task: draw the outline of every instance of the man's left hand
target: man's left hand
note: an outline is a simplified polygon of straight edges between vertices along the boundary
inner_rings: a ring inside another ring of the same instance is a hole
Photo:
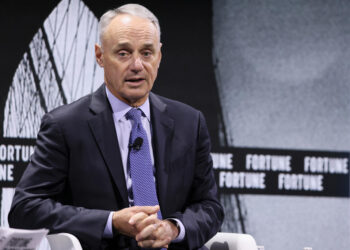
[[[158,222],[160,223],[149,225],[146,227],[140,232],[135,237],[137,242],[140,247],[149,248],[158,248],[162,247],[164,248],[168,248],[168,246],[171,242],[174,239],[178,236],[179,232],[178,228],[171,222],[168,220],[162,220]]]

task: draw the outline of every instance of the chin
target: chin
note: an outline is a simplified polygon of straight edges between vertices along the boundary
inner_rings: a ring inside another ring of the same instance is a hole
[[[147,94],[149,93],[145,93],[141,94],[130,94],[123,97],[131,103],[135,103],[140,102],[146,100],[146,99],[148,95]]]

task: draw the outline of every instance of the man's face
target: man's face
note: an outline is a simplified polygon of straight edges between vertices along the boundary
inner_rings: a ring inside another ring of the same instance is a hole
[[[100,66],[104,68],[104,72],[105,82],[108,88],[116,97],[132,106],[140,106],[145,102],[156,78],[161,58],[161,44],[159,40],[159,35],[155,25],[146,19],[126,14],[122,14],[115,17],[106,28],[101,42],[102,46],[95,45],[96,59]]]

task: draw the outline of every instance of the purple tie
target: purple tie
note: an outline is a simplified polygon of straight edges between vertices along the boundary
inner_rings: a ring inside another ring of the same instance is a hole
[[[130,137],[129,155],[129,159],[130,173],[132,181],[132,188],[134,201],[134,205],[141,206],[150,206],[159,205],[157,197],[155,182],[153,172],[153,166],[151,160],[149,143],[148,141],[146,132],[143,127],[141,121],[141,110],[134,108],[126,113],[126,118],[133,121],[132,129]],[[158,219],[163,219],[160,210],[158,213]]]

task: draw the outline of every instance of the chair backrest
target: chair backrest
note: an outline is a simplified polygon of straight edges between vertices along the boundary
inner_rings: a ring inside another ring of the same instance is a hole
[[[46,237],[49,243],[51,250],[83,250],[79,241],[74,235],[67,233],[58,233],[60,234],[55,234],[47,235]]]
[[[248,234],[226,233],[218,233],[204,245],[204,246],[210,250],[257,250],[257,246],[255,241],[253,237],[252,236]]]

